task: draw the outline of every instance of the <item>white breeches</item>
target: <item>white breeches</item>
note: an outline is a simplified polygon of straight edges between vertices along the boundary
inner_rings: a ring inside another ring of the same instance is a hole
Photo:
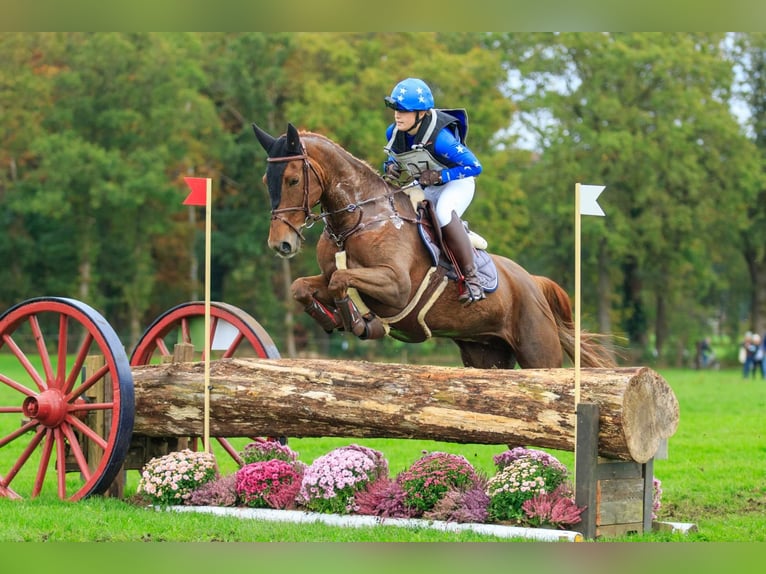
[[[434,207],[440,228],[446,225],[451,221],[453,210],[460,218],[470,204],[473,198],[475,190],[475,177],[469,177],[451,181],[441,186],[429,186],[424,188],[425,197]]]

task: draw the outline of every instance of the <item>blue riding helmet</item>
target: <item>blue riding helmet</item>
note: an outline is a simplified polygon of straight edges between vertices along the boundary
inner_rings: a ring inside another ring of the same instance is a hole
[[[400,111],[426,111],[434,107],[434,99],[430,88],[423,80],[415,78],[408,78],[396,84],[390,96],[384,98],[387,107]]]

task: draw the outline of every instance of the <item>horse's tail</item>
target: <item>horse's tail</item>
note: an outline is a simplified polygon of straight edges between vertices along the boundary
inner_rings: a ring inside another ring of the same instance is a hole
[[[571,303],[567,292],[558,284],[549,278],[542,276],[533,276],[542,291],[553,313],[558,329],[559,339],[563,349],[569,358],[574,361],[575,347],[575,328]],[[606,338],[606,336],[581,331],[580,344],[580,357],[581,365],[585,367],[615,367],[616,363],[612,349],[604,345],[600,339]]]

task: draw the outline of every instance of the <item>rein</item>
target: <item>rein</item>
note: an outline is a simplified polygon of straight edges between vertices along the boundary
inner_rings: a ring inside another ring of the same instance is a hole
[[[345,207],[332,211],[323,211],[318,214],[312,213],[309,196],[309,169],[313,172],[324,194],[326,190],[317,170],[302,146],[302,153],[297,155],[266,158],[268,163],[280,163],[298,160],[303,161],[303,201],[301,206],[272,209],[271,214],[271,219],[281,221],[294,231],[302,241],[306,241],[302,231],[312,227],[317,221],[322,220],[325,225],[325,230],[338,247],[342,247],[346,240],[352,235],[372,224],[392,219],[398,227],[402,221],[417,222],[415,219],[400,216],[394,204],[393,196],[417,185],[416,181],[392,192],[373,197],[354,203],[350,203]],[[365,222],[362,206],[367,204],[376,202],[384,198],[388,199],[393,215],[381,216]],[[333,230],[330,218],[343,212],[352,213],[358,210],[359,215],[355,224],[346,230],[340,232]],[[303,212],[305,217],[303,224],[299,228],[283,217],[283,214],[297,211]]]

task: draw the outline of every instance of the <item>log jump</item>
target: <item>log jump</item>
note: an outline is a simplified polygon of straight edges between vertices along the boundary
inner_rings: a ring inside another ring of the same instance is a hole
[[[302,437],[415,438],[470,444],[529,445],[571,451],[575,449],[574,371],[570,369],[518,370],[492,370],[329,360],[265,359],[231,358],[210,362],[210,431],[212,436],[245,436],[260,435]],[[644,463],[654,456],[660,443],[675,432],[679,419],[678,401],[663,377],[647,367],[626,368],[581,370],[581,401],[599,405],[598,453],[603,457]],[[133,367],[136,411],[134,432],[150,436],[200,436],[202,431],[204,386],[202,362]]]

